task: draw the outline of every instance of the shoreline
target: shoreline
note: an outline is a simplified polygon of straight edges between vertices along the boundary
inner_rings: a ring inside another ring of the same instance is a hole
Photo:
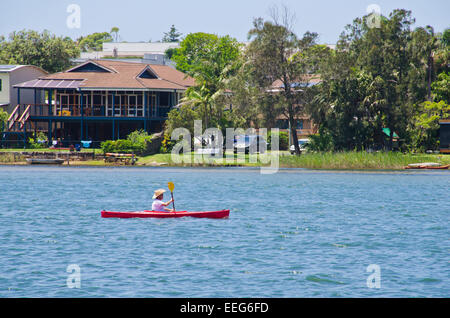
[[[133,168],[141,169],[148,168],[173,169],[173,168],[184,169],[238,169],[259,170],[265,166],[235,165],[138,165],[140,164],[132,165],[110,164],[94,164],[86,162],[78,162],[74,161],[69,164],[29,164],[26,162],[22,162],[0,163],[0,167],[28,167],[51,168],[122,168],[126,169]],[[336,168],[326,167],[318,168],[302,167],[280,166],[275,170],[286,171],[290,170],[295,171],[302,170],[302,171],[333,172],[362,172],[360,173],[369,172],[407,172],[411,173],[422,172],[441,172],[450,171],[450,169],[409,169],[393,167],[389,168]]]
[[[14,164],[0,164],[0,169],[8,167],[20,169],[35,169],[49,169],[53,171],[57,170],[56,168],[65,170],[70,168],[77,169],[144,169],[154,169],[164,171],[169,171],[172,169],[188,170],[192,169],[196,169],[200,172],[211,171],[236,172],[236,171],[260,173],[260,167],[238,166],[197,166],[193,167],[189,166],[145,166],[103,165],[58,165]],[[373,175],[384,174],[407,175],[428,175],[432,176],[443,175],[450,175],[450,170],[411,169],[354,169],[308,168],[281,167],[273,174],[280,173],[294,173],[319,174],[323,173],[334,174],[364,174]]]
[[[380,153],[352,152],[344,152],[342,153],[308,153],[297,157],[289,154],[281,153],[277,156],[278,164],[273,166],[274,169],[302,169],[324,171],[402,171],[411,170],[404,168],[410,164],[414,164],[428,162],[435,162],[441,165],[450,165],[450,157],[444,154]],[[236,156],[232,162],[226,160],[231,158],[215,159],[211,158],[209,162],[183,163],[185,162],[177,163],[172,160],[171,154],[158,154],[147,156],[137,156],[138,160],[134,165],[124,162],[105,162],[103,156],[99,154],[99,158],[82,160],[78,157],[74,157],[78,160],[70,160],[70,156],[61,164],[30,164],[26,162],[27,155],[15,155],[10,151],[0,151],[0,166],[36,166],[87,167],[138,167],[197,168],[251,168],[258,169],[266,167],[271,167],[272,161],[268,163],[264,163],[254,158],[250,158],[248,154],[243,158],[244,162],[239,162]],[[191,162],[196,161],[191,156]],[[414,170],[429,170],[427,169],[412,169]],[[21,153],[26,154],[26,149]],[[252,159],[257,162],[249,162]],[[60,153],[67,156],[67,153]]]

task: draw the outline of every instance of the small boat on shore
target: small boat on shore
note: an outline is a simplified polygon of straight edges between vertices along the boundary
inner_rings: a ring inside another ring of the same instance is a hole
[[[422,169],[441,170],[445,170],[450,168],[450,165],[442,165],[438,163],[419,163],[415,164],[410,164],[407,166],[403,168],[406,169]]]
[[[187,212],[189,211],[165,212],[146,211],[134,212],[119,212],[105,211],[101,211],[101,217],[106,218],[179,218],[183,217],[206,218],[219,219],[228,218],[231,210],[221,210],[222,211]]]
[[[35,158],[30,158],[25,160],[28,162],[26,163],[31,164],[55,164],[59,165],[63,164],[65,160],[63,159],[53,159]]]

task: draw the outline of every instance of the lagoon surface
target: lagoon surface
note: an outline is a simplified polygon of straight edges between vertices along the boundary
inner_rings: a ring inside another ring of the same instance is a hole
[[[0,174],[0,297],[450,297],[450,203],[450,171],[350,172],[324,172],[305,170],[284,170],[272,175],[261,175],[258,169],[230,168],[207,169],[162,168],[90,168],[1,166]],[[132,211],[150,209],[153,190],[167,187],[168,180],[175,182],[175,203],[178,210],[208,210],[231,209],[230,219],[220,220],[184,218],[178,219],[101,219],[100,210]],[[67,288],[68,275],[67,268],[71,263],[80,267],[81,288]],[[367,281],[372,272],[367,272],[367,267],[373,264],[379,266],[380,288],[368,288]]]

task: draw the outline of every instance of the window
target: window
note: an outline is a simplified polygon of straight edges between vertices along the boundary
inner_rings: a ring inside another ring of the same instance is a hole
[[[94,72],[107,73],[111,73],[111,72],[104,68],[91,62],[85,64],[83,64],[68,71],[69,72]]]
[[[160,95],[160,106],[169,106],[169,93],[165,92],[161,92]]]
[[[149,70],[151,69],[146,69],[145,71],[141,73],[139,77],[141,78],[152,79],[156,79],[158,78],[154,73]]]
[[[2,79],[0,79],[0,91],[2,91]]]

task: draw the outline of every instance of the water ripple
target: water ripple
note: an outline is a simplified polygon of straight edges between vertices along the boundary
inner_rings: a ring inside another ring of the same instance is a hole
[[[180,169],[0,167],[0,269],[0,297],[450,297],[450,256],[448,192],[450,187],[450,174],[442,172],[386,172],[380,173],[315,171],[286,169],[275,175],[260,175],[257,169]],[[166,187],[168,179],[176,184],[175,197],[178,209],[197,210],[231,209],[231,216],[228,220],[186,219],[102,219],[99,212],[103,209],[126,211],[149,209],[153,189]],[[378,264],[381,270],[381,289],[367,288],[367,266]],[[67,267],[75,263],[81,268],[81,289],[67,287]]]

